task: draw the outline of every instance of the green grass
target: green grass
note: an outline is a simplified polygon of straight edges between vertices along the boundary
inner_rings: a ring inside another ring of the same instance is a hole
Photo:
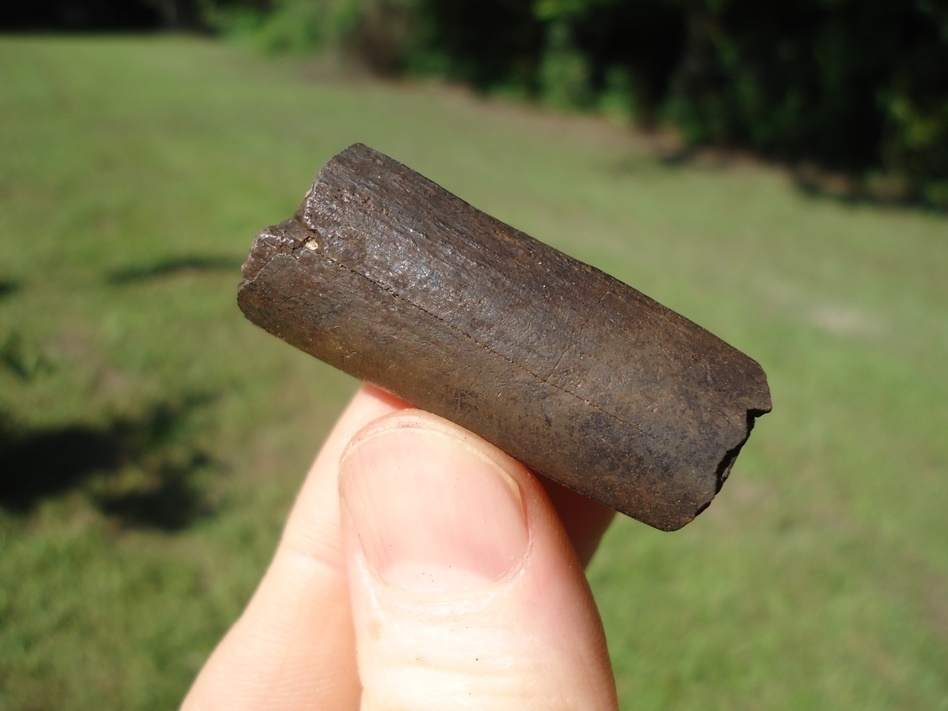
[[[761,421],[725,489],[709,511],[679,534],[661,534],[629,520],[618,521],[589,572],[606,624],[624,709],[948,709],[948,220],[943,216],[807,197],[782,171],[746,161],[671,165],[658,160],[643,139],[591,119],[558,117],[437,88],[319,81],[312,66],[266,62],[234,47],[187,39],[4,39],[0,48],[0,710],[175,707],[209,650],[240,610],[265,566],[306,465],[356,384],[245,323],[234,304],[239,265],[256,231],[292,212],[319,166],[348,143],[362,141],[413,166],[477,206],[651,294],[758,358],[770,376],[776,410]]]

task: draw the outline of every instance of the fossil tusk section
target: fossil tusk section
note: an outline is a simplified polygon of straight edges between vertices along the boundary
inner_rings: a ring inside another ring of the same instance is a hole
[[[342,370],[473,431],[543,475],[661,530],[677,530],[706,508],[723,483],[756,418],[772,409],[766,376],[758,363],[707,331],[623,283],[540,242],[482,212],[393,159],[357,143],[336,156],[322,169],[295,216],[260,233],[244,266],[238,301],[247,318],[272,334]]]

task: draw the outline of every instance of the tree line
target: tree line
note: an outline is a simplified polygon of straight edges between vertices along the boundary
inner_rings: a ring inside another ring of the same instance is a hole
[[[538,100],[558,108],[592,110],[627,117],[644,127],[673,126],[689,145],[715,144],[750,148],[768,157],[793,162],[808,161],[831,170],[897,182],[912,199],[948,207],[948,0],[533,0],[137,0],[165,23],[249,36],[270,51],[314,52],[334,47],[355,56],[380,74],[433,76],[465,82],[484,91]],[[85,0],[95,6],[137,4],[107,0]],[[38,0],[55,5],[66,0]],[[71,8],[83,1],[68,0]]]

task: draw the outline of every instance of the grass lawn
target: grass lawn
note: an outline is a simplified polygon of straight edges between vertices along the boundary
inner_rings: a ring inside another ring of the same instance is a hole
[[[744,160],[663,163],[643,138],[595,119],[556,116],[472,97],[454,89],[324,80],[306,63],[268,62],[237,48],[188,38],[142,39],[0,39],[0,710],[173,708],[260,578],[306,466],[356,383],[247,324],[234,304],[239,267],[257,230],[292,213],[319,166],[347,144],[360,140],[409,164],[486,211],[616,276],[709,328],[759,360],[770,375],[775,411],[761,420],[723,492],[708,511],[680,533],[662,534],[628,519],[615,524],[589,573],[603,612],[624,709],[948,709],[948,217],[818,198],[801,193],[783,171]]]

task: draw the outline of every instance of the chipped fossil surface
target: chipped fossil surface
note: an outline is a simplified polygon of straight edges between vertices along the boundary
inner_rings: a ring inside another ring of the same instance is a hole
[[[661,530],[677,530],[706,508],[724,482],[757,417],[771,410],[767,378],[758,363],[692,322],[597,269],[572,258],[483,213],[395,160],[357,143],[336,156],[320,172],[295,216],[258,234],[244,268],[237,302],[250,320],[273,334],[354,376],[468,428],[546,476]]]

